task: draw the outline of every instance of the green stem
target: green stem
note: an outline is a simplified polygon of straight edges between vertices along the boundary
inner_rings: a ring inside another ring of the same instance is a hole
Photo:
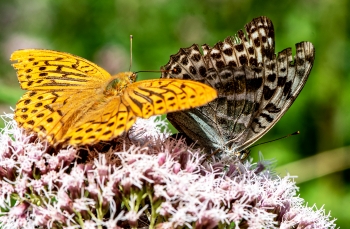
[[[78,218],[77,221],[81,227],[83,229],[84,229],[84,225],[83,221],[84,221],[80,213],[81,212],[74,211],[74,212],[76,215],[75,219],[77,217]]]
[[[157,208],[161,205],[162,201],[160,199],[155,202],[153,202],[153,194],[151,190],[152,189],[147,189],[148,198],[149,198],[151,206],[151,212],[150,223],[149,228],[155,228],[156,221],[158,217],[158,214],[156,212]]]

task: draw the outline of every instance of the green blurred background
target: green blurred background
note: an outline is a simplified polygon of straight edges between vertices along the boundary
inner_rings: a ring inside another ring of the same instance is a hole
[[[350,44],[349,1],[345,0],[330,1],[326,0],[289,0],[281,1],[235,0],[180,0],[174,1],[164,0],[130,1],[113,0],[96,1],[90,0],[22,1],[18,0],[8,1],[0,0],[0,112],[11,112],[10,107],[15,107],[16,102],[22,94],[17,81],[15,72],[10,65],[9,57],[14,50],[26,48],[42,48],[63,51],[78,55],[93,61],[113,73],[129,70],[129,35],[133,34],[133,71],[146,70],[157,70],[168,62],[170,54],[174,54],[182,47],[187,47],[195,43],[212,45],[230,35],[234,34],[253,18],[264,15],[271,18],[275,26],[276,42],[276,52],[291,46],[295,54],[294,44],[303,41],[311,41],[316,48],[316,60],[307,84],[291,108],[273,129],[263,137],[262,141],[270,140],[300,130],[301,135],[252,148],[254,160],[258,160],[258,151],[261,151],[266,159],[276,158],[278,166],[277,170],[282,176],[288,172],[299,177],[300,196],[311,206],[315,203],[318,208],[324,205],[325,211],[337,219],[337,225],[344,228],[350,225],[350,149],[345,147],[350,145]],[[140,73],[138,79],[159,78],[159,73]],[[302,159],[314,155],[306,161]]]

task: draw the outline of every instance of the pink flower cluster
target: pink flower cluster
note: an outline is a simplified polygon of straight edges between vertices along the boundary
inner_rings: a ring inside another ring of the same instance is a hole
[[[0,227],[4,229],[25,228],[335,228],[334,220],[330,220],[330,214],[326,215],[324,209],[304,206],[303,200],[297,196],[297,188],[291,176],[281,178],[272,174],[267,161],[225,164],[221,162],[203,163],[205,159],[198,150],[194,150],[182,141],[168,138],[168,132],[161,132],[165,125],[163,120],[152,118],[146,121],[139,120],[129,134],[132,144],[124,144],[122,152],[113,152],[118,162],[110,161],[105,154],[100,154],[91,162],[79,162],[79,150],[68,147],[52,154],[44,143],[24,134],[14,121],[8,121],[0,134],[0,208]]]

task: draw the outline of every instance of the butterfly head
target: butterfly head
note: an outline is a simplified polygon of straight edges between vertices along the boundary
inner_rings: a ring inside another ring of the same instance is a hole
[[[236,152],[235,154],[237,158],[241,161],[245,161],[248,157],[250,153],[250,150],[249,149],[245,149],[239,152]]]
[[[234,158],[235,158],[242,162],[246,160],[249,157],[250,153],[250,149],[245,149],[238,151],[236,150],[238,149],[231,148],[227,148],[222,152],[225,154],[230,157],[234,156]]]
[[[117,79],[121,82],[125,82],[127,84],[131,84],[135,82],[137,78],[137,73],[133,72],[121,72],[116,75],[112,77],[116,79]]]
[[[135,82],[137,78],[137,74],[134,72],[123,72],[128,75],[127,76],[127,77],[130,83],[134,83]]]

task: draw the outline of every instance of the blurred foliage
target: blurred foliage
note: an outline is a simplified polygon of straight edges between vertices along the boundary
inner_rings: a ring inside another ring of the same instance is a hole
[[[309,79],[304,89],[292,107],[273,129],[262,139],[266,141],[300,130],[302,135],[260,146],[252,150],[252,156],[257,159],[257,151],[261,150],[266,158],[276,158],[282,164],[324,151],[350,145],[350,92],[350,46],[349,1],[345,0],[332,1],[322,0],[317,1],[289,0],[282,1],[236,0],[179,0],[175,1],[159,0],[137,1],[108,0],[102,1],[85,0],[35,1],[28,2],[14,0],[12,1],[0,1],[0,46],[1,50],[0,61],[0,94],[2,107],[15,106],[15,102],[21,95],[15,74],[8,59],[13,51],[22,48],[39,48],[52,49],[72,53],[93,61],[113,73],[129,70],[129,35],[133,34],[133,71],[144,70],[156,70],[167,63],[171,54],[175,54],[180,47],[187,47],[195,43],[213,45],[227,36],[234,34],[253,18],[264,15],[271,18],[275,26],[276,42],[276,52],[288,47],[294,48],[294,44],[304,40],[310,41],[316,46],[316,60]],[[338,218],[337,223],[340,227],[350,224],[350,206],[343,203],[350,200],[350,173],[348,169],[301,185],[300,194],[311,206],[314,202],[320,208],[324,203],[326,212],[331,211],[333,217]],[[139,79],[158,78],[160,74],[154,73],[141,73]]]

